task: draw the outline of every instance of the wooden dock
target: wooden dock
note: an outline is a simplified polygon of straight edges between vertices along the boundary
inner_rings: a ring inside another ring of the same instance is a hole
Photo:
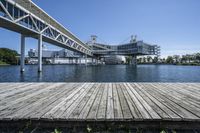
[[[30,120],[37,122],[38,121],[49,124],[52,123],[56,124],[61,123],[69,124],[78,123],[115,123],[126,123],[136,127],[138,126],[149,127],[157,127],[155,126],[164,127],[173,126],[176,128],[184,126],[190,128],[200,128],[200,83],[0,83],[0,123],[15,122]]]

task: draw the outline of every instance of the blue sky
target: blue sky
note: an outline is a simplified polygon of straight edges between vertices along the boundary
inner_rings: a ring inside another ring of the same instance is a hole
[[[128,37],[133,34],[138,36],[138,40],[142,40],[148,43],[157,44],[161,46],[161,53],[164,58],[167,55],[193,53],[200,52],[200,0],[60,0],[56,2],[52,0],[33,0],[36,4],[67,28],[84,42],[89,40],[92,33],[96,35],[101,39],[98,41],[103,41],[112,44],[118,44],[124,41]],[[6,47],[14,49],[18,51],[20,50],[20,35],[16,33],[0,28],[0,34],[1,38],[0,43],[0,47]],[[26,44],[26,49],[35,48],[37,47],[37,40],[33,39],[27,39]],[[49,44],[47,48],[54,49],[60,49]]]

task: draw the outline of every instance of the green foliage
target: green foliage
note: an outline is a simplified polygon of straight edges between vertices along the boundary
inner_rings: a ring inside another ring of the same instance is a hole
[[[126,59],[126,63],[129,64],[130,64],[131,60],[131,56],[124,58]]]
[[[176,133],[176,131],[174,130],[172,130],[172,133]]]
[[[143,129],[140,129],[138,127],[136,133],[143,133]]]
[[[6,64],[11,64],[12,65],[17,64],[17,57],[15,57],[19,55],[17,52],[17,51],[6,48],[0,48],[0,63],[2,63],[2,62]]]
[[[55,129],[54,132],[51,133],[63,133],[57,129]]]
[[[164,130],[163,130],[159,133],[168,133]]]
[[[89,133],[93,130],[92,129],[88,124],[87,126],[87,132]]]
[[[2,65],[6,65],[6,63],[0,60],[0,64]]]
[[[173,57],[172,56],[168,56],[166,60],[166,63],[171,64],[173,64]]]
[[[158,57],[156,55],[153,59],[153,63],[158,63]]]
[[[200,61],[200,53],[198,53],[195,55],[196,61],[197,59],[199,63]]]

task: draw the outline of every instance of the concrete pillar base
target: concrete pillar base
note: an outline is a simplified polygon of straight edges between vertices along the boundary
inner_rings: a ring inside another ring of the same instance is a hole
[[[131,59],[131,60],[130,64],[133,65],[137,65],[137,56],[135,55],[133,55]]]

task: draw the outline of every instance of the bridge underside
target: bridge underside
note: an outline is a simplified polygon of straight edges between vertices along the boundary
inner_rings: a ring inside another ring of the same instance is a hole
[[[0,27],[7,29],[11,31],[13,31],[21,34],[27,36],[25,37],[29,37],[33,38],[38,39],[38,35],[41,35],[39,34],[33,30],[31,30],[21,25],[17,24],[15,24],[11,21],[7,19],[5,19],[0,16]],[[42,36],[42,40],[45,42],[52,44],[59,47],[74,51],[76,51],[75,49],[66,45],[61,44],[61,43],[56,40],[52,40],[51,38],[46,36]],[[85,54],[84,52],[83,54]]]

